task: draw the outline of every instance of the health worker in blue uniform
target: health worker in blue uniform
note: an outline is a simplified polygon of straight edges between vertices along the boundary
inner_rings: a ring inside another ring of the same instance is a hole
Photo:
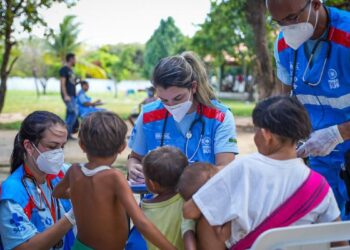
[[[323,5],[320,0],[267,0],[266,3],[273,19],[280,25],[281,31],[276,41],[275,48],[275,54],[278,78],[282,81],[285,91],[297,97],[307,110],[313,127],[313,132],[308,139],[298,150],[298,156],[303,157],[309,157],[309,165],[315,170],[325,176],[332,188],[337,200],[338,204],[344,215],[344,209],[347,198],[348,199],[345,185],[339,174],[344,162],[344,155],[350,148],[350,67],[350,13]]]
[[[221,167],[225,166],[233,160],[238,152],[234,117],[229,109],[218,101],[212,89],[209,84],[207,74],[203,65],[196,55],[190,52],[184,52],[183,54],[161,59],[154,69],[152,83],[160,99],[144,106],[130,137],[129,146],[132,150],[128,161],[129,179],[134,183],[143,183],[144,179],[141,162],[143,157],[151,150],[164,145],[170,145],[179,148],[188,158],[189,162],[209,162]]]
[[[11,175],[1,184],[0,201],[0,249],[10,250],[11,249],[19,250],[24,249],[54,249],[69,250],[75,238],[72,228],[75,223],[74,215],[71,208],[71,204],[69,200],[65,200],[57,199],[52,196],[52,192],[55,186],[64,176],[64,174],[67,169],[64,165],[63,147],[67,140],[67,129],[63,120],[56,115],[52,113],[44,111],[35,111],[23,120],[19,133],[15,136],[14,147],[11,158]]]

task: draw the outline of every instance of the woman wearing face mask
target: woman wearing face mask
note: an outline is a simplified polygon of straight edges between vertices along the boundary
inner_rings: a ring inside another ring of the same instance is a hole
[[[71,228],[75,222],[71,207],[69,200],[60,200],[52,197],[52,191],[55,186],[63,177],[66,170],[64,163],[63,147],[67,139],[67,130],[64,121],[55,114],[45,111],[36,111],[25,118],[18,133],[15,138],[14,147],[11,158],[11,175],[1,184],[0,201],[0,248],[20,250],[23,249],[69,249],[75,237]]]
[[[174,56],[162,59],[156,66],[153,73],[152,83],[155,88],[159,100],[144,106],[142,112],[138,118],[129,141],[129,146],[132,150],[128,162],[129,178],[132,183],[143,183],[144,179],[141,162],[143,157],[147,152],[160,146],[169,145],[179,148],[188,158],[189,162],[199,162],[197,161],[209,162],[220,167],[225,166],[233,160],[238,151],[236,141],[236,134],[234,118],[230,110],[224,105],[217,101],[216,97],[208,82],[208,78],[204,67],[198,58],[192,52],[186,52],[181,55]]]
[[[307,110],[312,124],[313,132],[310,137],[298,150],[298,157],[308,157],[310,167],[325,176],[332,188],[344,219],[345,203],[348,197],[344,183],[339,174],[344,162],[345,153],[350,150],[350,72],[349,68],[350,62],[350,13],[345,11],[323,5],[321,0],[267,0],[266,5],[272,17],[281,27],[281,32],[276,40],[275,53],[277,68],[277,75],[283,84],[285,92],[295,95]]]

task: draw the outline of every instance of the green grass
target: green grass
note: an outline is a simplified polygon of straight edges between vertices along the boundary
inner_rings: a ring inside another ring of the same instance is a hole
[[[15,91],[11,90],[7,92],[3,113],[19,113],[25,116],[36,110],[47,110],[57,114],[63,118],[65,115],[65,106],[59,93],[49,93],[44,96],[42,95],[37,99],[35,92],[29,91]],[[127,119],[132,110],[137,107],[140,102],[146,97],[146,93],[137,93],[130,96],[126,96],[121,93],[116,99],[112,93],[89,93],[93,99],[100,99],[107,103],[103,107],[120,115],[123,119]],[[221,101],[232,109],[231,110],[235,116],[251,116],[252,110],[255,104],[247,104],[243,102],[236,101],[225,99]],[[20,125],[20,122],[15,122],[11,123],[0,123],[0,129],[19,129]]]
[[[250,117],[255,106],[255,103],[248,103],[240,101],[236,101],[228,99],[221,99],[221,100],[224,104],[230,108],[234,115],[234,116],[241,117]]]
[[[0,130],[18,130],[20,128],[21,122],[22,121],[14,121],[16,122],[4,123],[0,123]]]

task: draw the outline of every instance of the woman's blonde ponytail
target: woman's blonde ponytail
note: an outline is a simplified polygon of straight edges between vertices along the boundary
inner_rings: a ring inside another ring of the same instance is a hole
[[[211,101],[212,100],[217,98],[212,88],[209,84],[208,76],[205,68],[203,64],[199,58],[192,52],[185,52],[181,54],[185,59],[191,66],[193,71],[193,77],[197,84],[198,85],[197,90],[195,97],[198,102],[208,106],[212,106]]]

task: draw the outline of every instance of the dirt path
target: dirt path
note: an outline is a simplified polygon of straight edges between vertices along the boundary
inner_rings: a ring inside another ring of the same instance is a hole
[[[238,145],[240,152],[239,156],[240,156],[257,151],[253,139],[253,135],[251,122],[250,118],[238,118],[236,120],[238,135]],[[13,130],[0,130],[0,182],[7,176],[9,169],[8,170],[10,156],[12,151],[14,138],[17,132]],[[82,162],[86,161],[85,155],[80,149],[77,141],[69,141],[66,145],[64,150],[65,152],[65,158],[66,162]],[[127,148],[118,158],[116,165],[125,165],[130,149]]]

